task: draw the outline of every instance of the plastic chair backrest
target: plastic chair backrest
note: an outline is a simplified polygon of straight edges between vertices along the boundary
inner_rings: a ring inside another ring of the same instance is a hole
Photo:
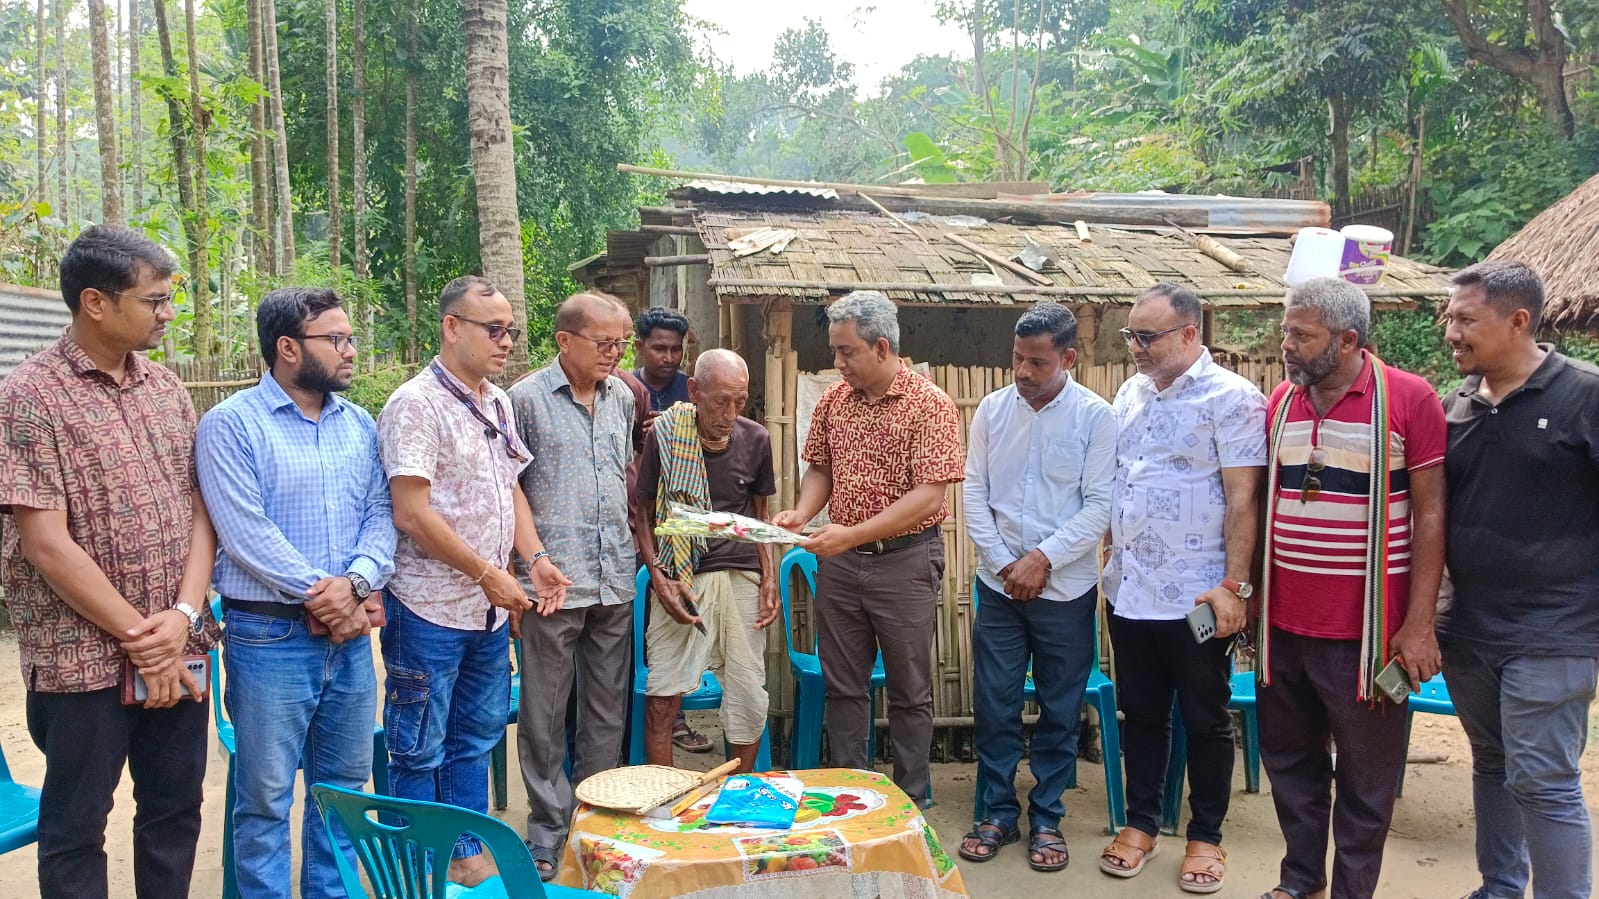
[[[644,662],[646,606],[650,581],[650,573],[647,567],[641,566],[636,574],[635,581],[636,590],[633,605],[633,646],[635,671],[642,672],[647,670]]]
[[[231,741],[232,727],[227,715],[223,698],[221,640],[209,650],[211,677],[210,688],[214,719],[220,737],[226,736]],[[224,612],[219,594],[212,593],[210,601],[210,610],[213,620],[220,624],[224,619]],[[231,745],[227,747],[230,754],[234,750]]]
[[[336,819],[348,834],[378,899],[445,899],[446,875],[453,848],[461,834],[469,833],[480,839],[493,858],[510,899],[541,899],[546,895],[531,855],[517,832],[498,819],[457,807],[428,802],[378,796],[317,783],[311,789],[331,839]],[[366,896],[358,872],[352,869],[343,853],[334,853],[348,895]],[[388,824],[373,819],[376,812],[404,824]]]
[[[783,613],[785,642],[787,650],[790,654],[794,653],[791,607],[792,603],[791,595],[793,571],[797,568],[804,576],[813,598],[816,592],[816,582],[817,560],[812,552],[798,547],[792,547],[781,559],[779,569],[779,582]],[[816,643],[819,638],[819,634],[813,623],[812,628],[813,637],[810,651],[802,654],[809,655],[816,655]]]

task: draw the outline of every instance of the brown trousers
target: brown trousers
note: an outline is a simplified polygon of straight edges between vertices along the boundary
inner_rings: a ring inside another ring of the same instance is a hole
[[[932,688],[934,638],[945,564],[943,540],[935,527],[922,542],[880,555],[863,555],[852,551],[819,560],[816,608],[818,618],[819,650],[827,701],[825,719],[834,764],[841,767],[870,768],[867,747],[871,717],[869,686],[876,655],[880,649],[884,664],[895,783],[912,799],[921,804],[930,798],[929,766],[933,713]]]

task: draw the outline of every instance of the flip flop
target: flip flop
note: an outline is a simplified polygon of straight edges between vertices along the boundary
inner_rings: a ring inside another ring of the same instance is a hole
[[[1013,826],[1006,828],[991,821],[986,820],[976,824],[971,832],[964,836],[957,852],[962,858],[978,863],[990,861],[1003,846],[1018,841],[1020,837],[1019,830]],[[978,848],[983,851],[968,850],[964,844],[966,839],[978,839]]]
[[[1301,891],[1284,886],[1279,885],[1262,894],[1258,899],[1278,899],[1272,894],[1277,893],[1285,894],[1292,899],[1307,899],[1308,894]]]
[[[674,728],[672,738],[674,745],[686,751],[697,753],[709,752],[713,747],[711,741],[702,734],[695,732],[685,721],[679,726]]]
[[[1147,862],[1159,854],[1159,845],[1155,838],[1133,827],[1124,827],[1101,853],[1099,867],[1105,873],[1120,878],[1131,878],[1142,872]],[[1118,865],[1109,860],[1114,858],[1124,864]]]

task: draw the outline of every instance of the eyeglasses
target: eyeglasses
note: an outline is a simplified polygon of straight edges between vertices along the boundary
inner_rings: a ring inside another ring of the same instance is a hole
[[[150,306],[153,313],[158,314],[174,306],[175,294],[168,294],[156,297],[150,297],[131,293],[124,291],[109,291],[114,295],[132,297]]]
[[[1307,473],[1302,484],[1300,499],[1302,503],[1307,503],[1317,500],[1323,487],[1318,474],[1325,469],[1328,461],[1328,455],[1326,450],[1320,447],[1313,447],[1310,451],[1307,459],[1306,468]]]
[[[1147,349],[1162,336],[1188,328],[1188,324],[1182,324],[1177,326],[1156,332],[1136,331],[1126,328],[1119,329],[1119,333],[1125,342],[1130,343],[1136,341],[1142,348]]]
[[[624,353],[633,342],[632,338],[625,338],[614,340],[599,340],[575,331],[568,331],[568,333],[581,338],[595,345],[596,349],[603,355],[614,352],[619,354]]]
[[[309,334],[297,336],[297,340],[321,339],[328,340],[336,352],[342,353],[347,346],[353,350],[358,350],[359,342],[359,337],[354,335],[332,334]]]
[[[498,324],[479,321],[451,313],[449,316],[471,323],[485,329],[490,340],[497,343],[508,335],[513,343],[517,341],[523,332],[520,328],[506,326]]]

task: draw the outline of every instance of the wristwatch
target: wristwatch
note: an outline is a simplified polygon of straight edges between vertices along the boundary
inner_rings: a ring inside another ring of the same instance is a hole
[[[353,594],[359,601],[365,601],[370,595],[372,591],[372,587],[362,575],[354,572],[348,572],[344,575],[351,584]]]
[[[185,602],[178,602],[172,607],[186,616],[189,620],[191,636],[197,637],[202,634],[204,627],[204,622],[199,612]]]
[[[1225,589],[1235,594],[1238,598],[1246,601],[1252,598],[1254,594],[1254,589],[1253,585],[1247,582],[1241,582],[1228,578],[1224,577],[1220,585]]]

